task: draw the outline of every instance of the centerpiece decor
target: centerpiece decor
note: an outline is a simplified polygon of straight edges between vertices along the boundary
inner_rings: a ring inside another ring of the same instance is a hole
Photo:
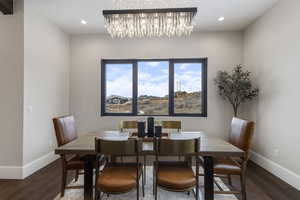
[[[103,10],[103,15],[105,19],[105,27],[110,35],[114,38],[116,37],[120,38],[129,37],[129,38],[136,37],[155,37],[168,36],[166,37],[179,36],[189,35],[192,33],[194,26],[193,19],[197,12],[197,7],[192,7],[190,8],[175,8],[153,9],[139,9],[117,10]]]
[[[249,101],[253,99],[258,96],[259,90],[258,88],[253,88],[250,78],[251,73],[248,71],[243,71],[242,66],[243,65],[237,65],[233,70],[231,74],[225,71],[219,71],[216,78],[214,80],[216,85],[218,89],[219,94],[224,100],[228,100],[232,106],[233,108],[235,118],[236,117],[238,113],[238,109],[241,104],[247,101]]]
[[[145,129],[145,121],[139,121],[137,122],[138,124],[138,137],[145,137],[146,136]]]
[[[154,135],[154,118],[152,117],[148,117],[147,120],[147,133],[148,137],[153,137]]]

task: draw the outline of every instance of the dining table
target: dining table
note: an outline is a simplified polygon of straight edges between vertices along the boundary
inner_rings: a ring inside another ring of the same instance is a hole
[[[203,158],[204,162],[203,166],[204,170],[204,187],[203,196],[204,200],[214,200],[214,157],[244,157],[244,151],[236,147],[225,140],[207,133],[205,131],[187,132],[183,131],[175,134],[169,134],[169,137],[175,137],[183,139],[200,138],[200,143],[198,152],[197,156],[201,156]],[[123,136],[130,133],[126,132],[114,131],[100,131],[98,132],[93,132],[84,134],[80,134],[78,138],[71,142],[55,149],[55,154],[64,155],[79,155],[84,162],[84,200],[93,200],[93,187],[94,165],[96,152],[95,151],[95,137],[114,137]],[[153,147],[153,140],[147,138],[143,138],[143,144],[142,155],[155,155]]]

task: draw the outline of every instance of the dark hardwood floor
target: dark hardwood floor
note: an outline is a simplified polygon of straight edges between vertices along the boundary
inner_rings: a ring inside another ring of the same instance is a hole
[[[0,200],[52,200],[58,194],[60,189],[61,175],[61,165],[59,159],[41,170],[29,177],[24,180],[0,180]],[[247,173],[247,194],[248,200],[300,200],[300,192],[295,189],[274,176],[255,164],[250,161]],[[239,181],[238,177],[233,177],[233,185],[238,188],[239,186]]]

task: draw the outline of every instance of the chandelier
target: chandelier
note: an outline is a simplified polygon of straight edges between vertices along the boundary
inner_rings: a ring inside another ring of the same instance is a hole
[[[121,38],[130,37],[128,38],[137,37],[160,37],[165,36],[169,37],[190,35],[193,30],[194,26],[193,19],[197,12],[197,8],[193,7],[194,8],[179,8],[157,9],[143,9],[121,10],[104,10],[103,15],[105,19],[105,27],[110,35],[114,38],[116,37]]]

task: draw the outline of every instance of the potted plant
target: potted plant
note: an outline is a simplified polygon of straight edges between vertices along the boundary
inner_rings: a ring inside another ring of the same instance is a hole
[[[246,71],[243,70],[242,65],[237,65],[233,70],[231,73],[229,73],[225,71],[218,71],[217,76],[214,80],[215,83],[217,87],[219,95],[225,100],[228,100],[232,106],[233,108],[235,118],[236,117],[238,113],[239,106],[243,103],[247,101],[249,101],[258,96],[259,90],[258,88],[253,88],[250,78],[251,73],[250,72],[246,70]]]

